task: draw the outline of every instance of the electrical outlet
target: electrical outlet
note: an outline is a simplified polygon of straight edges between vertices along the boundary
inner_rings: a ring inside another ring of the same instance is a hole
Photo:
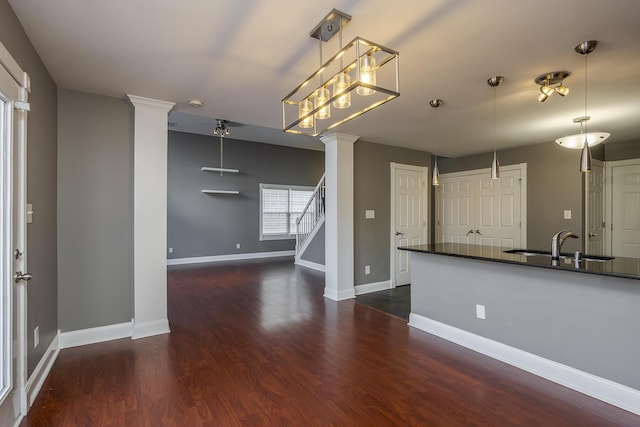
[[[173,248],[171,247],[168,248],[168,253],[171,253],[169,254],[173,253]]]
[[[365,274],[368,275],[370,274],[370,265],[366,265],[365,268]]]
[[[33,333],[34,341],[34,348],[37,348],[39,344],[39,326],[36,326],[34,329]]]
[[[477,304],[476,307],[476,315],[478,319],[486,319],[486,316],[485,307],[486,306]]]
[[[240,243],[237,243],[236,245],[236,249],[240,249],[241,246]]]

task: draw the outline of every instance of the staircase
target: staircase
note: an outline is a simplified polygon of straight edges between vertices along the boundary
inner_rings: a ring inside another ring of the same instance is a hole
[[[303,260],[303,255],[307,250],[315,239],[315,237],[320,230],[325,230],[321,227],[324,223],[325,197],[325,176],[323,175],[314,190],[308,202],[296,222],[296,254],[295,259],[296,263],[311,268],[322,269],[318,267],[324,267],[324,255],[321,260],[314,260],[310,262]],[[324,239],[322,239],[322,246],[324,246]]]

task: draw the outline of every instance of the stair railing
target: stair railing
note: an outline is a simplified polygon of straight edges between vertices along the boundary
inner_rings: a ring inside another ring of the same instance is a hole
[[[324,215],[325,207],[325,175],[323,175],[314,190],[310,198],[302,212],[296,221],[296,254],[301,250],[304,244],[313,231],[316,225]]]

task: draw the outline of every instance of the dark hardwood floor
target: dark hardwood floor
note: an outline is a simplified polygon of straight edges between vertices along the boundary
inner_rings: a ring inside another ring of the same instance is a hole
[[[169,271],[169,317],[172,333],[133,341],[126,339],[62,350],[23,426],[363,426],[640,426],[639,417],[407,326],[406,321],[351,301],[336,302],[323,298],[323,274],[293,266],[289,259],[174,268]]]

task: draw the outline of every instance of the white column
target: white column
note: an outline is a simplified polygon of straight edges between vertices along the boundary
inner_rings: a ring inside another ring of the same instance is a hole
[[[360,137],[335,133],[320,137],[325,146],[325,171],[326,181],[325,204],[325,287],[324,296],[333,300],[338,301],[355,297],[354,278],[354,178],[353,173],[354,163],[353,159],[354,143]]]
[[[133,339],[170,332],[167,314],[167,282],[166,259],[167,231],[167,169],[168,129],[167,124],[168,112],[176,104],[168,102],[145,98],[132,95],[127,95],[134,108],[134,300]]]

